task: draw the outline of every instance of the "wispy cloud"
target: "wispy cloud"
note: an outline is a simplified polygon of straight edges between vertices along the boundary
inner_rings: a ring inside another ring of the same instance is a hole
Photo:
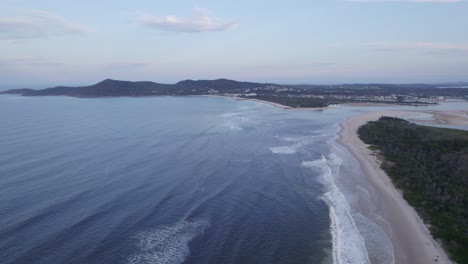
[[[31,10],[23,12],[20,16],[4,17],[0,17],[0,39],[14,40],[36,38],[64,35],[83,34],[94,32],[94,30],[80,24],[72,22],[61,16],[52,12],[41,10]]]
[[[235,28],[238,24],[236,21],[227,21],[220,19],[212,18],[208,10],[203,8],[194,8],[192,12],[192,16],[188,18],[182,18],[175,16],[169,16],[161,17],[150,15],[144,15],[140,17],[139,21],[145,26],[150,28],[164,31],[181,32],[207,32],[224,31]]]
[[[468,56],[468,44],[453,44],[449,43],[429,42],[374,42],[372,43],[368,43],[368,45],[382,51],[399,51],[406,50],[419,52],[433,55]]]
[[[466,0],[347,0],[345,1],[354,2],[403,2],[422,3],[457,3],[465,1]]]

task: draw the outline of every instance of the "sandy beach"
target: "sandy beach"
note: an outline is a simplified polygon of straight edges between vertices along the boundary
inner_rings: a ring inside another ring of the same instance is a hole
[[[284,109],[293,109],[292,107],[284,105],[281,104],[268,101],[256,99],[244,98],[236,98],[239,100],[247,100],[256,102],[265,104],[279,108]]]
[[[395,188],[390,179],[380,167],[381,163],[364,142],[358,138],[357,129],[366,122],[376,120],[382,116],[404,117],[411,121],[416,121],[420,123],[434,124],[457,125],[461,126],[468,125],[468,111],[457,110],[439,111],[400,111],[394,110],[373,112],[351,117],[340,124],[342,129],[339,133],[338,143],[344,145],[357,160],[365,177],[370,185],[378,194],[379,205],[382,205],[381,216],[388,225],[386,232],[392,243],[394,253],[395,263],[409,264],[452,263],[438,242],[434,240],[427,227],[414,209],[404,199],[401,192]],[[327,108],[295,108],[271,102],[254,99],[243,98],[239,100],[249,100],[288,110],[322,110]],[[392,106],[397,107],[400,105],[382,104],[357,104],[347,106]],[[432,120],[417,119],[422,113],[432,115]]]
[[[252,101],[265,104],[279,108],[284,109],[294,109],[292,107],[273,102],[256,99],[246,98],[233,96],[221,95],[197,95],[195,96],[209,97],[228,98],[238,100],[245,100]]]
[[[400,111],[396,110],[372,112],[350,117],[340,124],[341,129],[339,133],[338,142],[346,147],[359,163],[364,176],[369,184],[379,195],[375,198],[382,207],[380,212],[383,220],[388,226],[384,231],[392,243],[395,263],[400,264],[422,264],[437,263],[447,264],[452,263],[438,242],[434,240],[427,227],[414,209],[403,198],[401,191],[397,190],[387,175],[380,167],[381,163],[365,143],[360,140],[357,134],[357,129],[366,122],[376,120],[382,116],[404,117],[410,121],[429,124],[455,125],[462,126],[468,125],[468,111],[460,110],[432,111]],[[294,108],[276,103],[257,99],[229,97],[239,100],[249,100],[288,110],[323,110],[329,108]],[[356,103],[344,105],[360,107],[389,106],[399,107],[399,105],[385,104]],[[432,120],[419,119],[422,113],[432,115]]]
[[[351,117],[340,124],[342,129],[339,134],[338,142],[346,147],[359,162],[362,172],[372,188],[374,188],[378,194],[378,199],[383,208],[381,208],[382,216],[389,225],[391,229],[386,231],[387,235],[391,240],[393,245],[395,259],[395,263],[410,263],[414,264],[443,263],[451,263],[447,256],[438,243],[432,237],[429,231],[414,209],[404,200],[401,193],[395,188],[390,179],[380,167],[380,162],[364,142],[360,140],[357,135],[357,129],[362,125],[369,121],[376,120],[383,115],[398,117],[403,115],[407,116],[415,113],[398,111],[387,111],[385,112],[373,112]]]

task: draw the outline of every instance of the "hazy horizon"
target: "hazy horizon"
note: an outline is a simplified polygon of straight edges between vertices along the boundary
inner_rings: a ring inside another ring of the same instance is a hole
[[[464,87],[457,87],[460,88],[465,88],[466,84],[468,84],[468,81],[448,81],[450,82],[430,83],[419,82],[405,83],[395,83],[375,82],[371,83],[361,82],[353,82],[345,83],[347,82],[339,83],[333,82],[311,83],[305,83],[301,82],[297,83],[274,83],[280,85],[341,85],[364,84],[400,84],[402,85],[409,84],[409,85],[414,84],[442,85],[454,84],[455,88],[458,82]],[[44,84],[40,85],[34,84],[27,85],[17,84],[10,85],[8,84],[0,84],[0,91],[3,91],[11,89],[19,89],[23,88],[36,89],[41,89],[50,88],[58,86],[77,87],[88,86],[93,85],[109,78],[104,79],[93,83],[82,83],[68,84],[64,83],[56,84]],[[168,84],[174,84],[180,81],[191,80],[198,81],[203,79],[182,79],[178,81],[174,82],[160,82],[156,80],[123,80],[111,79],[118,81],[129,81],[134,82],[145,81],[157,83]],[[235,80],[233,81],[246,82],[255,82],[257,81],[239,80]],[[257,83],[273,83],[275,82],[261,81]],[[222,77],[220,78],[216,78],[211,80],[222,79],[227,79]]]

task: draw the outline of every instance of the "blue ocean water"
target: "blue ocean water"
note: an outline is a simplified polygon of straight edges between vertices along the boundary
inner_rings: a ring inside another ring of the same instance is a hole
[[[347,116],[370,109],[333,107],[324,111],[287,111],[259,103],[222,98],[189,97],[119,98],[83,99],[64,97],[25,97],[0,95],[0,263],[268,263],[366,263],[371,259],[392,263],[391,247],[383,234],[365,245],[363,237],[370,241],[365,228],[372,228],[372,234],[378,234],[379,227],[352,209],[353,192],[339,185],[340,166],[348,179],[359,174],[358,165],[347,152],[335,143],[339,122]],[[364,189],[364,182],[352,187]]]
[[[329,212],[326,203],[320,198],[327,190],[321,179],[323,173],[300,165],[305,161],[319,160],[331,150],[327,141],[334,139],[340,114],[311,111],[286,111],[258,103],[219,98],[179,97],[85,99],[61,97],[34,97],[0,96],[0,263],[7,263],[292,263],[313,263],[330,262],[332,247]]]

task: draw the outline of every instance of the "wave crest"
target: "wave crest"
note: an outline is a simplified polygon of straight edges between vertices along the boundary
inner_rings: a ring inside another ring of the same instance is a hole
[[[152,230],[143,232],[136,236],[137,242],[138,252],[128,259],[128,264],[169,264],[182,263],[190,253],[189,246],[189,242],[197,236],[204,232],[205,229],[209,226],[209,222],[205,220],[197,220],[193,221],[182,221],[174,224],[162,226]]]

